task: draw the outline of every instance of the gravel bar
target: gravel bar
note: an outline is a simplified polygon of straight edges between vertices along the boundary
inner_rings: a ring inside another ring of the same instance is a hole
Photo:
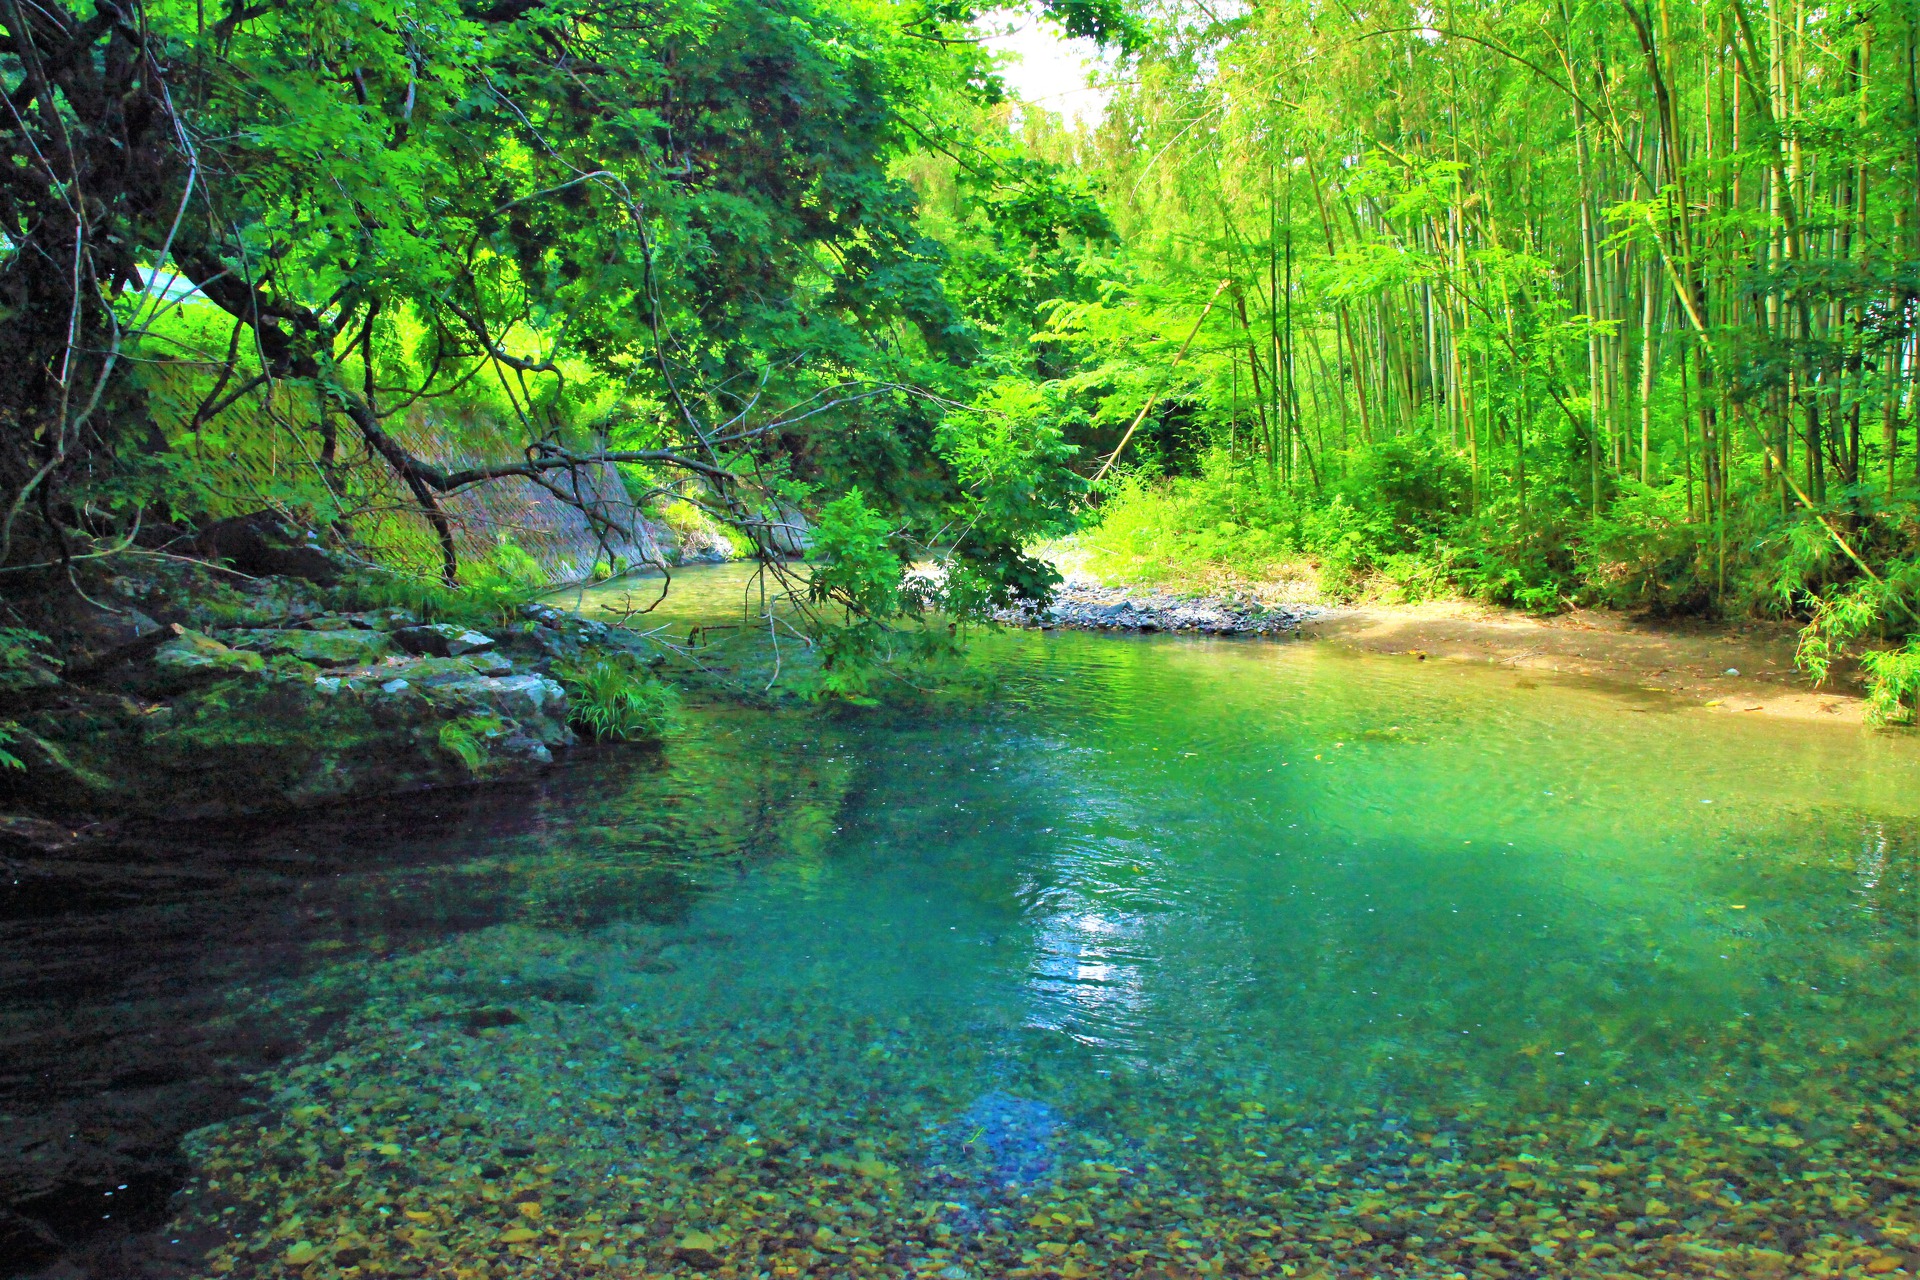
[[[1323,611],[1309,606],[1270,606],[1250,597],[1184,597],[1153,591],[1070,583],[1058,587],[1045,607],[1027,604],[995,612],[995,620],[1011,625],[1039,629],[1065,628],[1082,630],[1193,633],[1221,635],[1271,635],[1291,632]]]

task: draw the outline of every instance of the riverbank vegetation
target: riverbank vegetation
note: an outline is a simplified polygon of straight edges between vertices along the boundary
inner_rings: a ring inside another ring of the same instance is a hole
[[[1199,12],[1157,28],[1096,132],[1076,150],[1114,225],[1117,240],[1079,260],[1080,293],[1053,304],[1039,338],[1076,362],[1060,384],[1086,403],[1097,452],[1118,449],[1145,398],[1161,398],[1120,454],[1100,521],[1086,540],[1099,568],[1166,579],[1226,566],[1254,576],[1306,559],[1335,594],[1373,583],[1412,597],[1447,590],[1543,611],[1579,602],[1671,613],[1777,613],[1809,621],[1808,666],[1849,638],[1911,631],[1916,482],[1913,317],[1919,274],[1913,11],[1895,4],[1830,7],[1704,3],[1395,7],[1343,14],[1283,3],[1214,22]],[[1875,669],[1896,702],[1911,682],[1909,656],[1885,655]]]
[[[1809,671],[1866,642],[1885,715],[1910,711],[1920,652],[1901,645],[1920,606],[1920,429],[1914,395],[1920,256],[1920,95],[1912,8],[1879,0],[1822,9],[1788,0],[1327,9],[1291,2],[1246,9],[1060,0],[1038,16],[1106,51],[1107,109],[1079,125],[1008,99],[973,9],[839,0],[678,8],[554,0],[341,6],[283,0],[222,10],[151,0],[110,8],[19,6],[0,16],[10,94],[0,432],[0,563],[9,596],[77,588],[129,557],[199,554],[210,523],[268,510],[324,546],[482,595],[498,586],[499,539],[531,505],[560,503],[582,522],[573,575],[668,561],[674,536],[778,561],[813,543],[828,570],[795,596],[804,624],[836,622],[822,690],[860,694],[897,623],[930,607],[971,616],[1046,593],[1056,575],[1032,548],[1074,530],[1108,573],[1168,581],[1274,574],[1307,562],[1323,592],[1462,593],[1538,611],[1586,602],[1670,614],[1782,614],[1806,623]],[[944,562],[937,592],[905,578],[925,558]]]
[[[575,572],[663,563],[662,532],[692,522],[725,526],[720,542],[776,560],[798,551],[822,506],[853,496],[903,556],[939,549],[956,593],[996,600],[1044,587],[1044,570],[1022,552],[1033,533],[1062,526],[1071,483],[1053,433],[982,412],[981,341],[942,287],[943,248],[919,224],[913,190],[896,171],[952,102],[997,95],[968,13],[857,4],[661,6],[557,1],[340,6],[291,0],[219,10],[158,0],[146,4],[17,6],[0,15],[0,56],[14,107],[1,131],[9,154],[0,413],[0,556],[10,595],[87,590],[91,574],[143,558],[204,554],[208,526],[267,510],[321,546],[484,595],[494,588],[497,539],[529,505],[558,503],[574,511],[589,550]],[[1077,32],[1116,36],[1126,24],[1109,6],[1068,0],[1061,16]]]

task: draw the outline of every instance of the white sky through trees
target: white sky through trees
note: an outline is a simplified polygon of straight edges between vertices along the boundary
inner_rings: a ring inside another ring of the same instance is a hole
[[[1022,102],[1061,115],[1090,128],[1099,122],[1109,95],[1105,89],[1089,87],[1089,77],[1100,65],[1099,47],[1091,40],[1065,37],[1058,25],[1030,9],[1002,8],[983,14],[978,25],[983,33],[992,33],[985,42],[991,50],[1009,55],[999,72],[1010,90]]]

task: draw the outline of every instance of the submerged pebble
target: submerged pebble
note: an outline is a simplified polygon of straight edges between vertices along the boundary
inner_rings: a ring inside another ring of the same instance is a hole
[[[795,986],[777,1005],[649,1006],[618,991],[590,1002],[534,1001],[509,1018],[468,1019],[462,990],[542,968],[619,973],[652,945],[631,929],[571,937],[506,925],[382,966],[367,1005],[323,1054],[290,1069],[272,1115],[203,1132],[180,1226],[222,1238],[207,1266],[217,1276],[530,1278],[587,1276],[1190,1277],[1225,1275],[1387,1276],[1878,1275],[1920,1271],[1920,1054],[1912,1043],[1842,1048],[1777,1045],[1738,1030],[1709,1050],[1731,1065],[1758,1057],[1822,1065],[1778,1071],[1773,1097],[1718,1090],[1661,1098],[1629,1093],[1552,1103],[1527,1087],[1477,1099],[1308,1102],[1217,1068],[1101,1075],[1066,1055],[1024,1059],[1011,1080],[979,1035],[935,1020],[885,1024]],[[679,944],[703,982],[725,977],[724,946]]]
[[[1100,645],[1100,659],[1230,663],[1237,680],[1141,696],[1107,668],[1046,669],[1081,686],[985,748],[959,713],[922,730],[796,717],[716,720],[675,746],[662,775],[608,773],[622,804],[555,793],[521,842],[484,841],[471,861],[358,898],[325,961],[245,998],[340,1012],[325,1034],[254,1078],[250,1114],[195,1134],[171,1235],[210,1249],[192,1274],[301,1280],[890,1277],[1190,1280],[1218,1276],[1523,1278],[1875,1276],[1920,1273],[1920,1049],[1913,1003],[1912,825],[1833,806],[1758,824],[1730,773],[1704,808],[1691,774],[1637,725],[1639,760],[1569,711],[1549,727],[1580,745],[1498,756],[1470,778],[1454,762],[1492,734],[1455,729],[1405,683],[1358,705],[1288,697],[1271,649]],[[1536,799],[1574,754],[1602,759],[1682,852],[1624,859],[1605,824],[1629,815]],[[1201,687],[1226,688],[1288,723],[1270,739],[1183,740],[1168,727]],[[1417,834],[1382,836],[1334,769],[1302,779],[1319,753],[1366,777],[1365,798]],[[1502,797],[1551,812],[1555,841],[1529,852],[1522,823],[1478,819]],[[451,937],[457,883],[486,887],[494,912]],[[1007,637],[1053,660],[1094,642]],[[435,914],[430,931],[397,929],[401,901]],[[1421,849],[1426,832],[1474,837]],[[1340,803],[1334,828],[1311,805]]]

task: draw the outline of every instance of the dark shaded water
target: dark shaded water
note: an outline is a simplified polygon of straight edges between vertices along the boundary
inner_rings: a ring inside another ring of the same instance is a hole
[[[96,1230],[97,1274],[656,1274],[728,1266],[736,1274],[1612,1274],[1691,1266],[1914,1269],[1916,974],[1916,749],[1906,737],[1706,716],[1660,698],[1295,644],[1025,634],[985,638],[976,657],[1000,675],[993,703],[847,716],[702,711],[664,754],[592,753],[528,788],[376,807],[320,828],[202,835],[187,868],[140,886],[138,900],[20,906],[6,925],[1,1112],[11,1169],[34,1142],[49,1173],[9,1226],[45,1257],[120,1216],[145,1233],[130,1245]]]

